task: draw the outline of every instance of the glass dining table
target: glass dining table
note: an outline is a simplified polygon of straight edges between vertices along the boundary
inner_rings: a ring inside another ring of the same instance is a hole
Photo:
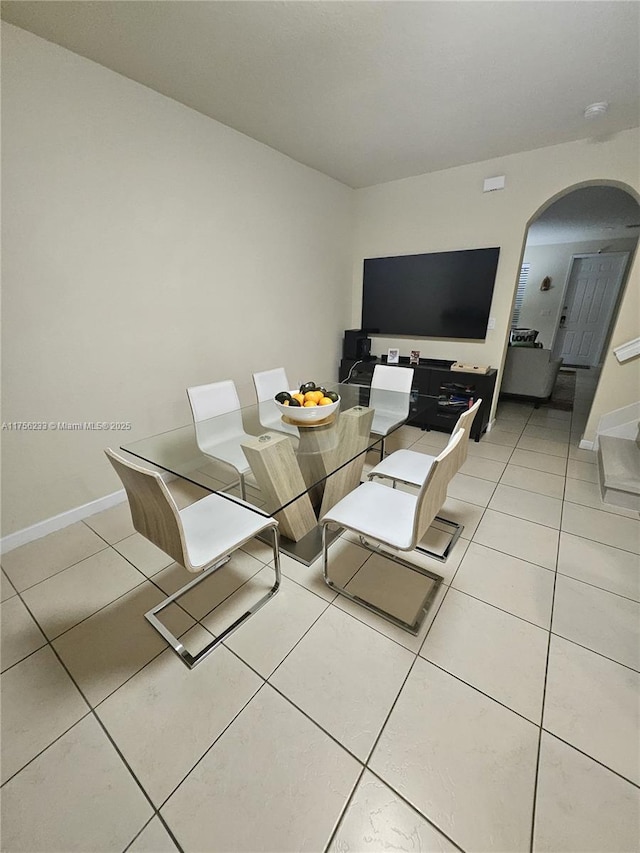
[[[314,423],[293,422],[270,400],[122,445],[121,450],[181,480],[236,501],[242,500],[256,512],[275,517],[279,522],[282,552],[307,565],[311,564],[321,552],[321,531],[317,520],[360,482],[366,455],[371,450],[379,452],[382,435],[375,434],[377,415],[388,435],[437,404],[437,398],[417,394],[373,389],[368,386],[332,382],[322,386],[339,394],[340,404],[335,413]]]

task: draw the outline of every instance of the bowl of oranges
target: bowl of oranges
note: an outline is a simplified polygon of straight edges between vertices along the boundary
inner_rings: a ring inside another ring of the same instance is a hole
[[[313,382],[307,382],[300,385],[299,389],[288,391],[282,391],[275,395],[274,400],[283,417],[302,425],[316,423],[325,420],[336,412],[340,404],[340,398],[338,394],[317,385]]]

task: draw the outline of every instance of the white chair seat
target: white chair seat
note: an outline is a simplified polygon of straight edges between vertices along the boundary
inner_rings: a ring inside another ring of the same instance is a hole
[[[217,442],[218,443],[203,441],[199,443],[200,450],[206,455],[229,464],[235,468],[240,473],[245,474],[251,471],[245,455],[242,449],[239,445],[239,440],[235,438],[230,440]],[[247,434],[246,439],[251,438]]]
[[[386,365],[376,365],[372,376],[369,406],[374,409],[374,416],[371,429],[371,434],[382,437],[380,444],[380,456],[382,460],[385,455],[385,437],[392,431],[406,422],[410,411],[410,404],[411,390],[414,373],[413,368],[393,367]]]
[[[406,483],[417,486],[421,485],[427,477],[436,457],[407,449],[401,449],[386,457],[369,472],[370,479],[376,476]]]
[[[279,432],[283,432],[295,438],[299,438],[299,431],[297,427],[291,424],[284,423],[280,412],[273,401],[263,401],[258,403],[258,411],[260,424],[267,429]]]
[[[382,412],[377,409],[375,410],[371,430],[371,434],[386,436],[392,430],[401,425],[406,421],[407,413],[397,414],[399,413]]]
[[[179,512],[184,529],[186,549],[191,563],[195,567],[203,567],[236,549],[239,542],[247,541],[261,532],[270,521],[267,517],[262,516],[247,504],[226,499],[217,494],[212,494],[190,505]],[[212,538],[212,520],[214,516],[217,528],[215,539]]]
[[[462,532],[462,526],[454,522],[445,522],[455,530],[443,554],[437,555],[418,546],[434,520],[443,521],[437,514],[447,497],[447,487],[456,469],[458,449],[464,436],[460,429],[439,456],[434,459],[427,476],[416,494],[397,490],[376,482],[365,482],[349,493],[324,514],[321,518],[323,543],[323,577],[331,589],[376,613],[401,628],[417,634],[443,578],[416,564],[403,560],[398,553],[416,549],[444,562]],[[418,603],[415,617],[409,621],[382,604],[380,598],[376,603],[366,600],[358,593],[340,585],[329,576],[327,531],[330,525],[346,528],[359,535],[364,546],[405,567],[416,573],[428,576],[434,583],[428,585],[423,600]],[[371,540],[376,546],[369,545]]]
[[[138,533],[190,572],[199,576],[146,612],[145,617],[190,669],[199,663],[278,592],[280,584],[280,567],[278,522],[245,502],[230,499],[214,493],[180,510],[159,473],[137,465],[108,448],[106,454],[125,487],[133,524]],[[160,613],[227,563],[232,553],[257,535],[271,530],[273,541],[273,567],[276,582],[259,600],[247,606],[243,613],[227,627],[221,630],[197,653],[192,654],[158,617]]]
[[[370,538],[402,550],[410,550],[412,541],[416,503],[416,496],[376,483],[366,482],[348,494],[323,516],[322,523],[332,522],[344,527],[356,530],[366,538]]]
[[[372,480],[377,477],[405,483],[419,487],[425,482],[435,461],[436,457],[406,449],[401,449],[386,457],[368,473],[368,478]],[[448,445],[452,443],[459,432],[463,433],[457,460],[457,471],[466,461],[470,433],[473,422],[482,402],[481,397],[468,409],[461,414],[451,434]]]

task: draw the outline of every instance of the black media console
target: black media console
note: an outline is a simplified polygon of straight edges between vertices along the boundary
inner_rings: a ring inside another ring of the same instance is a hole
[[[433,429],[450,433],[461,413],[478,398],[482,398],[482,404],[476,416],[470,435],[477,443],[487,428],[495,387],[497,372],[494,368],[485,373],[451,371],[452,361],[421,359],[419,365],[409,365],[409,358],[401,358],[400,367],[412,366],[414,370],[414,388],[418,393],[437,398],[437,403],[426,412],[418,413],[407,422],[426,430]],[[364,385],[370,384],[375,364],[386,364],[386,358],[381,359],[373,358],[361,361],[344,358],[340,364],[338,381]]]

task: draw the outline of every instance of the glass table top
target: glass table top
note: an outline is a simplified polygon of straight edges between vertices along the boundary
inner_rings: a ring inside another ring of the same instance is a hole
[[[371,409],[374,429],[378,421],[390,433],[425,410],[436,399],[422,395],[372,389],[368,386],[333,382],[323,386],[341,396],[338,411],[320,424],[291,423],[272,400],[174,429],[123,445],[121,449],[143,461],[212,492],[217,492],[234,499],[241,497],[239,473],[243,473],[245,484],[245,501],[257,510],[272,515],[288,507],[305,494],[312,494],[314,506],[321,501],[323,482],[362,456],[372,448],[380,446],[381,436],[369,433],[367,415]],[[264,477],[277,480],[287,475],[287,488],[271,488]]]

